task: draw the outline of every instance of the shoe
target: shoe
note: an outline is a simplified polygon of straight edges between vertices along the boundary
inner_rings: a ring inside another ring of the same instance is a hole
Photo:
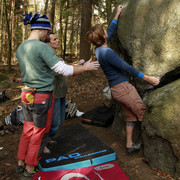
[[[44,150],[43,151],[44,154],[50,154],[52,152],[45,146]]]
[[[49,137],[48,141],[48,145],[56,145],[57,143],[58,142],[51,140]]]
[[[137,144],[136,143],[132,143],[132,147],[126,147],[126,151],[128,154],[139,151],[142,147],[142,144],[141,143]]]
[[[16,173],[19,174],[23,173],[25,171],[26,167],[25,165],[23,166],[18,166],[16,169]]]
[[[14,133],[14,132],[11,128],[8,128],[4,129],[4,131],[5,134],[13,135]]]
[[[11,131],[13,131],[13,133],[18,134],[19,132],[18,128],[13,127],[12,126]]]
[[[4,130],[4,126],[2,126],[4,125],[0,126],[0,131],[3,130]]]
[[[39,173],[39,170],[37,166],[35,167],[34,167],[30,173],[25,169],[23,175],[25,177],[33,177],[33,175],[37,173],[38,171]]]

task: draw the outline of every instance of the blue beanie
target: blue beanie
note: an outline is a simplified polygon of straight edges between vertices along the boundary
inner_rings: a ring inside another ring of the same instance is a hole
[[[51,27],[50,22],[47,16],[38,14],[34,14],[34,16],[31,12],[30,14],[25,14],[24,17],[25,15],[24,21],[24,25],[31,24],[31,30],[36,29],[52,30],[51,29]]]

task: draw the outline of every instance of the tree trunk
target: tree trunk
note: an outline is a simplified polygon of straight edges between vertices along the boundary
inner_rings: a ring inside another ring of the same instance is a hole
[[[47,15],[48,4],[48,0],[46,0],[45,4],[44,15]]]
[[[73,42],[74,36],[74,13],[73,9],[75,8],[74,5],[74,0],[72,0],[72,13],[71,28],[71,33],[69,42],[70,48],[70,60],[72,60],[72,55],[74,54],[74,50],[73,46],[74,42],[73,44],[74,40]]]
[[[6,35],[6,29],[5,31],[6,27],[6,23],[4,23],[2,25],[3,29],[2,27],[2,60],[4,63],[5,65],[6,63],[6,57],[5,59],[6,55],[5,56],[6,53],[6,49],[7,51],[6,44],[6,38],[7,40]],[[4,9],[5,9],[3,6],[3,21],[5,22],[5,10]],[[4,7],[4,2],[3,5]]]
[[[109,22],[111,14],[111,0],[106,0],[106,6],[107,18],[107,22]]]
[[[23,34],[22,39],[22,43],[26,38],[27,40],[27,33],[28,29],[27,31],[28,26],[24,26],[23,24],[22,29]],[[25,2],[24,0],[23,7],[23,14],[27,14],[28,13],[27,10],[28,2],[30,1],[27,0]]]
[[[91,26],[92,12],[92,7],[93,3],[92,0],[82,0],[81,21],[81,25],[80,42],[80,58],[83,59],[88,60],[90,57],[90,44],[85,40],[85,36],[88,30],[90,30]]]
[[[78,19],[77,25],[76,38],[76,57],[80,56],[79,51],[80,51],[79,48],[79,37],[80,23],[80,19]]]
[[[9,49],[8,54],[8,73],[12,72],[11,71],[11,53],[12,55],[11,46],[11,36],[9,26],[8,12],[7,11],[6,0],[4,0],[4,5],[5,13],[6,25],[8,36],[8,51]]]
[[[64,48],[63,55],[63,59],[65,59],[66,51],[66,43],[67,35],[68,21],[69,17],[69,13],[67,13],[65,23],[64,37]],[[66,8],[68,11],[69,7],[69,0],[67,0],[67,8]]]
[[[35,6],[35,13],[38,13],[37,2],[37,0],[34,0]]]
[[[51,21],[52,31],[54,30],[54,24],[55,10],[55,0],[52,0],[51,14],[50,23]]]
[[[3,17],[4,12],[3,14],[4,9],[3,6],[3,0],[0,5],[1,12],[0,13],[1,17],[0,15],[0,43],[1,41],[0,46],[0,62],[2,62],[3,52],[3,30],[4,24],[3,26],[3,21],[4,15]]]
[[[63,50],[62,52],[63,46],[63,30],[62,19],[62,15],[63,5],[62,0],[59,0],[60,6],[60,16],[59,20],[60,26],[59,34],[60,46],[60,55],[62,58],[63,54]]]
[[[12,60],[16,59],[13,57],[15,57],[14,54],[15,56],[14,49],[14,29],[15,23],[14,25],[15,19],[14,11],[15,9],[15,0],[12,0],[11,7],[11,43],[12,41],[11,45],[12,55]]]

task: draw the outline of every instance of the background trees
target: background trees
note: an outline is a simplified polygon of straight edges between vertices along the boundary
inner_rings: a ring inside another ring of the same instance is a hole
[[[11,69],[11,65],[17,63],[15,56],[15,53],[18,46],[28,37],[30,29],[29,26],[23,26],[23,15],[30,12],[35,13],[46,14],[49,18],[52,24],[53,32],[58,34],[60,41],[60,47],[58,53],[65,59],[71,63],[75,58],[83,58],[87,60],[92,56],[92,52],[90,50],[90,46],[85,40],[85,35],[89,28],[93,25],[97,23],[106,23],[109,21],[113,7],[117,5],[117,0],[76,0],[1,0],[0,5],[0,64],[8,64],[10,73]]]

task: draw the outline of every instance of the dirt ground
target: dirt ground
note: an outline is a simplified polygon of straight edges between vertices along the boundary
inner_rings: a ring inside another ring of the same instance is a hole
[[[77,118],[67,119],[63,124],[63,126],[69,125],[75,123],[80,123],[92,133],[112,148],[116,152],[117,156],[116,162],[124,171],[130,180],[166,180],[173,179],[168,173],[159,171],[158,169],[154,169],[148,166],[143,157],[143,151],[135,154],[129,155],[125,154],[125,147],[124,143],[120,141],[119,135],[115,135],[110,126],[105,128],[96,126],[82,124],[81,117],[75,117]],[[85,73],[81,75],[67,78],[68,88],[67,100],[72,99],[77,105],[78,110],[82,112],[86,112],[91,109],[104,103],[109,106],[110,102],[103,97],[102,89],[108,84],[101,70],[97,70],[99,71],[89,73]],[[0,180],[11,180],[26,179],[28,178],[23,178],[15,172],[17,161],[16,157],[17,153],[19,140],[22,130],[22,125],[17,126],[12,126],[19,129],[19,133],[11,135],[8,134],[0,135],[0,147],[4,148],[0,149]],[[21,105],[20,98],[20,89],[22,85],[21,82],[18,66],[13,66],[13,73],[7,76],[7,67],[2,65],[0,67],[0,92],[5,89],[7,96],[11,99],[5,102],[0,103],[0,123],[4,122],[4,118],[8,116],[18,105]],[[6,79],[2,79],[2,74],[9,77]],[[8,126],[4,126],[4,128],[8,128]]]

